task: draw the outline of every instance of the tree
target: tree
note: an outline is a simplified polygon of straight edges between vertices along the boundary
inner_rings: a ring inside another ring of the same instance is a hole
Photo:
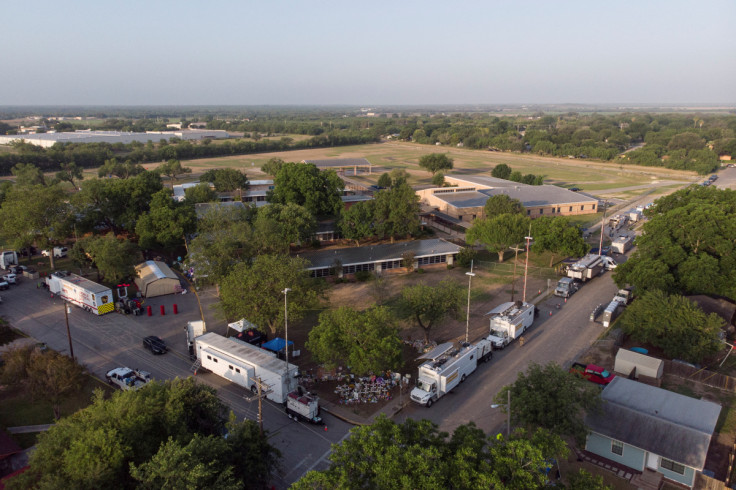
[[[489,197],[484,206],[484,215],[487,217],[495,217],[502,214],[519,214],[526,217],[526,209],[519,200],[511,198],[507,195],[503,194],[497,194]]]
[[[722,318],[714,313],[707,315],[693,302],[680,295],[670,295],[660,290],[649,290],[629,306],[623,316],[624,332],[636,341],[649,344],[662,349],[665,355],[671,358],[678,358],[693,362],[701,362],[717,353],[723,346],[719,336],[725,324]]]
[[[40,438],[30,459],[28,471],[8,482],[10,488],[178,488],[191,484],[201,484],[209,488],[242,488],[246,482],[258,488],[266,483],[278,460],[279,453],[268,444],[267,435],[261,435],[256,422],[248,421],[239,424],[226,419],[227,408],[219,399],[215,390],[190,378],[162,383],[152,382],[142,390],[117,392],[110,397],[97,390],[91,405],[72,416],[61,420]],[[227,428],[228,439],[221,437]]]
[[[107,282],[116,283],[127,277],[135,276],[135,265],[141,262],[142,257],[137,245],[126,239],[118,239],[112,232],[104,236],[91,236],[80,239],[73,245],[72,256],[86,256],[94,265],[102,276]]]
[[[135,164],[130,159],[121,164],[114,158],[104,161],[104,163],[98,170],[98,177],[102,178],[105,177],[110,177],[114,175],[121,179],[126,179],[140,174],[146,171],[140,164]]]
[[[252,266],[242,263],[236,264],[220,285],[220,307],[228,319],[246,318],[253,323],[260,326],[267,326],[273,335],[284,326],[284,289],[288,288],[292,290],[288,295],[288,310],[289,320],[296,321],[303,317],[306,311],[314,307],[320,298],[322,283],[311,279],[306,269],[308,262],[304,259],[278,255],[260,255],[254,261]]]
[[[62,163],[61,166],[62,170],[56,173],[55,178],[57,182],[69,182],[76,191],[77,188],[76,181],[83,179],[82,168],[78,166],[73,161],[68,163]]]
[[[521,172],[517,171],[514,171],[509,175],[508,180],[515,182],[521,182],[523,178],[523,176]]]
[[[258,210],[255,224],[256,230],[262,229],[263,221],[268,221],[273,226],[283,245],[282,250],[287,251],[290,244],[300,244],[304,241],[308,240],[313,234],[316,228],[316,223],[314,218],[305,207],[293,203],[289,203],[284,205],[275,203],[263,207]]]
[[[195,204],[198,203],[205,203],[217,201],[217,193],[211,188],[209,184],[204,182],[185,189],[185,200],[189,203]]]
[[[153,195],[150,206],[150,210],[142,215],[136,224],[135,231],[139,238],[139,245],[145,249],[160,247],[167,250],[172,250],[183,244],[185,235],[194,231],[196,224],[196,216],[192,204],[184,202],[180,203],[175,201],[171,197],[170,191],[163,189]]]
[[[445,181],[445,177],[443,173],[441,172],[435,174],[432,178],[432,184],[440,187],[444,185]]]
[[[377,184],[379,187],[383,187],[386,188],[391,186],[392,184],[392,180],[388,172],[386,172],[381,175],[378,180]]]
[[[613,487],[605,484],[602,476],[598,475],[593,475],[582,469],[581,468],[578,472],[567,475],[568,484],[567,489],[570,490],[613,490]]]
[[[85,369],[74,360],[69,357],[54,351],[43,351],[34,347],[21,347],[10,350],[3,354],[4,365],[2,373],[2,379],[4,383],[20,386],[29,391],[34,399],[48,400],[51,404],[55,421],[60,419],[61,404],[67,399],[80,391],[85,373]]]
[[[505,251],[511,246],[522,242],[528,231],[529,219],[525,216],[518,214],[504,214],[491,218],[476,219],[471,227],[466,234],[466,241],[470,246],[480,242],[487,250],[498,254],[499,258],[499,263],[503,261]]]
[[[435,175],[439,171],[446,170],[450,170],[454,167],[453,159],[446,154],[434,153],[423,155],[419,160],[419,166]]]
[[[391,186],[396,186],[403,182],[405,183],[408,182],[409,176],[408,172],[402,168],[395,168],[390,171],[389,175],[391,179]]]
[[[66,192],[57,184],[46,186],[38,184],[30,186],[15,185],[9,191],[0,209],[0,221],[3,225],[0,229],[0,235],[17,250],[28,247],[34,244],[42,248],[48,248],[58,244],[68,236],[72,223],[72,208],[69,204]],[[52,252],[49,256],[51,268],[54,269],[54,258]]]
[[[732,240],[736,233],[736,191],[707,187],[693,186],[657,200],[657,205],[646,213],[651,217],[643,226],[643,234],[636,239],[637,248],[627,261],[616,268],[614,279],[620,288],[627,284],[635,286],[640,293],[649,289],[659,289],[668,293],[701,294],[714,294],[736,299],[736,243]]]
[[[438,430],[435,424],[427,420],[416,421],[409,419],[399,425],[382,415],[372,425],[351,428],[351,436],[335,447],[329,458],[331,463],[327,470],[310,472],[292,486],[296,490],[316,489],[323,490],[338,488],[349,489],[372,488],[494,488],[502,490],[522,490],[543,488],[547,482],[546,475],[539,469],[546,466],[546,460],[557,455],[566,456],[568,451],[564,443],[559,437],[538,431],[530,435],[520,430],[508,439],[489,440],[472,422],[458,427],[451,436]]]
[[[177,176],[188,173],[191,173],[191,168],[186,167],[182,167],[181,162],[175,159],[169,159],[168,161],[160,165],[155,169],[162,175],[167,176],[170,180],[172,189]]]
[[[374,221],[375,217],[375,203],[373,200],[355,203],[349,208],[342,212],[338,226],[344,238],[355,241],[356,246],[360,246],[360,241],[365,238],[373,236],[375,233]]]
[[[512,170],[508,165],[504,164],[499,164],[494,167],[491,173],[492,177],[508,180],[511,174]]]
[[[245,173],[235,169],[229,168],[223,169],[215,169],[206,171],[201,175],[200,180],[204,182],[211,182],[214,186],[216,191],[221,192],[230,192],[244,189],[248,184],[248,180]]]
[[[399,330],[389,310],[384,307],[374,306],[364,311],[357,311],[350,307],[341,307],[336,310],[327,310],[320,314],[318,324],[310,331],[306,347],[319,362],[331,367],[344,364],[350,367],[351,372],[360,375],[398,369],[402,364],[402,343],[399,337]]]
[[[374,197],[373,203],[374,214],[373,223],[375,234],[380,238],[389,237],[394,238],[417,234],[420,229],[419,213],[420,211],[419,198],[412,188],[405,182],[399,182],[388,189],[379,191]]]
[[[11,170],[12,175],[15,177],[16,184],[19,186],[27,186],[46,185],[46,180],[42,171],[35,165],[28,163],[17,163]]]
[[[413,318],[424,331],[425,342],[429,342],[429,335],[431,328],[449,315],[456,317],[462,317],[464,313],[465,292],[463,287],[451,280],[446,279],[433,286],[426,285],[422,283],[406,287],[402,291],[402,305],[404,312],[404,316]]]
[[[267,200],[272,203],[286,204],[291,203],[303,206],[315,217],[323,216],[338,215],[343,208],[343,204],[340,197],[344,184],[334,171],[330,170],[322,172],[314,164],[302,164],[289,162],[283,164],[274,180],[274,189],[268,191]]]
[[[277,158],[271,158],[265,163],[260,167],[261,171],[262,171],[268,175],[275,177],[279,172],[281,168],[284,164],[284,160]]]
[[[550,258],[550,268],[553,264],[555,259],[555,254],[561,254],[562,256],[581,257],[586,253],[589,247],[582,236],[582,232],[579,227],[571,225],[569,218],[560,216],[552,217],[543,216],[531,221],[532,226],[531,231],[534,241],[530,249],[536,253],[547,251],[553,252]]]
[[[509,390],[511,394],[511,424],[533,428],[540,427],[560,436],[573,436],[579,444],[584,443],[587,431],[583,421],[584,412],[598,409],[600,402],[600,395],[598,387],[578,376],[569,372],[553,362],[543,366],[532,362],[525,372],[519,373],[517,380],[513,384],[503,387],[495,397],[495,401],[500,404],[507,404]]]

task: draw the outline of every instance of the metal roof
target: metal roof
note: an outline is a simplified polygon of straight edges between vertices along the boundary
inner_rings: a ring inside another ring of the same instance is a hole
[[[64,271],[59,271],[51,274],[63,280],[70,282],[90,292],[98,294],[112,291],[109,287],[99,284],[78,275]]]
[[[597,204],[598,200],[552,185],[533,186],[515,183],[517,185],[485,189],[474,191],[440,194],[434,194],[434,197],[442,200],[458,208],[471,207],[482,207],[492,195],[506,195],[511,198],[519,200],[526,208],[554,205]]]
[[[273,373],[285,373],[286,365],[285,361],[277,358],[273,353],[252,345],[227,338],[213,332],[209,332],[196,338],[196,342],[205,348],[209,347],[209,350],[224,354],[241,362],[245,361],[256,365]],[[298,370],[297,366],[290,363],[288,365],[290,372]]]
[[[712,402],[696,399],[666,390],[627,379],[619,376],[606,386],[601,395],[603,402],[601,411],[591,413],[586,416],[586,423],[592,431],[658,455],[676,462],[699,470],[703,470],[711,438],[722,407]]]
[[[307,270],[312,270],[332,267],[337,259],[345,266],[396,260],[401,260],[404,253],[411,252],[415,254],[415,258],[458,253],[463,248],[443,239],[427,239],[390,244],[315,251],[302,254],[300,256],[310,261],[312,265]]]
[[[453,347],[453,342],[448,342],[439,345],[430,351],[418,357],[417,359],[435,359],[443,355]]]

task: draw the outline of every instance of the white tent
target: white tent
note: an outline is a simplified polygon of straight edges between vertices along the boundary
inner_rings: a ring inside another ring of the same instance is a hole
[[[614,372],[628,377],[635,368],[637,376],[641,375],[653,378],[660,379],[663,374],[663,361],[659,359],[636,352],[624,349],[619,349],[615,361]]]
[[[165,263],[158,261],[147,261],[136,266],[136,271],[137,275],[135,282],[142,295],[148,298],[158,296],[177,293],[181,291],[181,286],[179,278],[176,275]]]

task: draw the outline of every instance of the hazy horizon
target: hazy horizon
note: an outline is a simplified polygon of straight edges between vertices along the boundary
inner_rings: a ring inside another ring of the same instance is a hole
[[[17,2],[6,5],[5,45],[0,105],[11,106],[441,106],[503,105],[730,106],[736,102],[734,83],[736,76],[736,2],[727,0],[638,2],[630,0],[609,4],[582,1],[546,2],[539,0],[448,3],[420,2],[375,2],[365,6],[333,1],[323,2],[258,3],[226,1],[204,5],[169,1],[112,3],[84,1],[66,3],[40,1],[27,8]]]

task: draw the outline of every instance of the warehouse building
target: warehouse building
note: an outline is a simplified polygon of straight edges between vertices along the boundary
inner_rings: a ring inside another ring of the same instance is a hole
[[[553,185],[534,186],[486,176],[461,176],[447,175],[444,181],[451,186],[425,189],[417,191],[421,203],[425,209],[433,210],[460,221],[471,222],[475,219],[484,217],[484,207],[487,200],[494,195],[502,194],[521,202],[527,210],[527,215],[533,218],[541,216],[565,216],[585,214],[595,214],[598,210],[598,199]]]
[[[149,141],[157,142],[163,139],[178,138],[186,141],[209,139],[222,139],[231,137],[226,131],[218,130],[199,130],[161,131],[153,131],[142,133],[134,132],[85,130],[73,131],[75,132],[44,133],[24,135],[0,135],[0,144],[9,144],[20,139],[28,143],[43,147],[51,147],[57,143],[121,143],[125,144],[135,142],[145,143]]]

